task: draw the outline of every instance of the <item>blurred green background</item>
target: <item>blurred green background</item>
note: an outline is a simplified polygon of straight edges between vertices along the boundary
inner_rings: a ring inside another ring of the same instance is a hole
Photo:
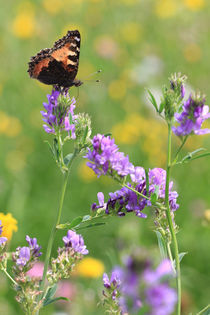
[[[102,69],[100,76],[101,83],[87,82],[79,89],[71,88],[71,95],[77,97],[77,112],[88,112],[92,119],[93,134],[112,132],[121,151],[126,152],[134,164],[146,167],[165,167],[166,135],[166,125],[156,117],[153,109],[148,101],[145,88],[150,88],[158,98],[162,87],[172,72],[181,72],[188,76],[188,94],[191,89],[200,90],[207,95],[207,105],[209,101],[210,61],[209,57],[210,45],[210,2],[203,0],[49,0],[23,1],[1,0],[0,19],[0,146],[1,150],[0,161],[1,165],[0,180],[0,212],[11,213],[18,222],[18,230],[11,239],[10,249],[14,250],[19,245],[24,246],[26,234],[37,238],[45,251],[51,227],[57,209],[62,178],[51,156],[45,140],[52,140],[43,130],[40,110],[51,88],[29,78],[27,72],[29,59],[41,49],[52,46],[53,42],[66,34],[67,30],[79,29],[82,37],[78,78],[83,80],[94,71]],[[182,262],[183,294],[183,314],[194,313],[210,302],[210,237],[208,219],[210,204],[210,173],[209,160],[197,160],[184,166],[177,167],[172,174],[176,190],[178,191],[180,207],[176,214],[176,221],[180,228],[178,236],[181,252],[189,252]],[[122,252],[129,254],[138,245],[150,251],[157,251],[157,263],[159,259],[156,239],[152,219],[140,219],[131,214],[123,218],[111,218],[105,226],[84,231],[83,235],[91,256],[103,262],[107,273],[115,263],[119,263]],[[76,216],[88,214],[98,191],[103,191],[105,195],[119,187],[109,178],[98,178],[86,167],[84,159],[80,158],[74,164],[66,195],[62,218],[62,222],[69,221]],[[100,307],[96,307],[102,287],[100,278],[73,277],[74,292],[71,304],[49,306],[40,314],[52,314],[56,310],[65,309],[68,314],[104,314]],[[11,315],[22,313],[14,298],[14,293],[3,275],[0,279],[0,312]],[[209,136],[199,136],[191,138],[186,146],[186,151],[191,151],[201,146],[210,149],[210,140]],[[54,254],[64,232],[57,232]],[[174,147],[178,145],[178,140],[174,138]]]

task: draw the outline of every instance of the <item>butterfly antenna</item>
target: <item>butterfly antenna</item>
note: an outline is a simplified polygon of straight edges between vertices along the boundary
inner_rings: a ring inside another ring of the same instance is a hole
[[[87,81],[88,78],[92,76],[102,72],[102,70],[98,70],[90,74],[81,81]],[[96,82],[100,82],[100,80],[96,80]]]

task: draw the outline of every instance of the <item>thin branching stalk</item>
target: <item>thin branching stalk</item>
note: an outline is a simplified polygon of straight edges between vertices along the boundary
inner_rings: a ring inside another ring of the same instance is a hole
[[[174,254],[176,266],[176,274],[177,294],[177,299],[178,297],[177,304],[177,313],[175,314],[180,315],[181,313],[181,275],[179,257],[179,253],[177,240],[171,213],[169,201],[169,185],[170,181],[171,161],[171,150],[172,134],[171,125],[172,124],[168,123],[168,144],[167,163],[165,193],[166,214],[169,227],[172,239],[172,243],[174,250]]]
[[[44,289],[45,281],[49,264],[52,248],[56,232],[57,229],[56,228],[58,224],[60,224],[61,215],[62,211],[65,194],[68,180],[69,175],[71,166],[73,161],[77,154],[77,151],[75,150],[69,162],[69,171],[64,173],[62,189],[61,190],[61,194],[60,201],[56,218],[55,222],[51,231],[50,237],[48,243],[45,260],[44,267],[43,275],[42,280],[40,286],[40,291],[43,291]],[[43,294],[39,297],[39,301],[43,296],[44,294]]]

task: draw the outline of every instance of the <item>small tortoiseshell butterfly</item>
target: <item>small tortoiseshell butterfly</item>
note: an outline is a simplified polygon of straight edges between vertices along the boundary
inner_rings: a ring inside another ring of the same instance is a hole
[[[79,80],[75,79],[78,70],[80,49],[80,34],[78,30],[68,31],[67,35],[55,42],[51,49],[47,48],[40,51],[37,55],[32,57],[29,63],[29,67],[28,71],[31,78],[35,78],[45,84],[50,85],[56,85],[60,87],[68,88],[72,86],[79,86],[83,83]]]

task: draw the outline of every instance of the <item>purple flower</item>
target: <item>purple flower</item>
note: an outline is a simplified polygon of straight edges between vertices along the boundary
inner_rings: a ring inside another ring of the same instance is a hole
[[[98,176],[103,175],[109,174],[109,175],[113,176],[117,174],[122,177],[123,177],[133,172],[134,166],[129,161],[128,156],[125,156],[124,153],[120,152],[118,147],[115,143],[113,138],[112,140],[109,136],[100,135],[102,134],[97,134],[92,141],[93,148],[92,150],[88,148],[88,153],[84,156],[91,161],[86,163]]]
[[[184,103],[182,107],[182,112],[180,113],[175,113],[175,117],[176,121],[180,124],[176,127],[172,127],[173,132],[178,136],[185,136],[190,134],[194,134],[198,135],[210,133],[210,129],[201,129],[203,123],[206,119],[210,118],[209,108],[205,103],[205,98],[200,96],[199,94],[198,94],[194,96],[190,95],[189,97]]]
[[[157,268],[156,270],[152,270],[151,268],[146,268],[146,269],[143,274],[144,281],[149,285],[157,284],[161,279],[170,276],[174,276],[172,267],[171,262],[169,259],[164,259]]]
[[[19,254],[19,258],[17,258],[16,263],[19,266],[24,267],[30,259],[30,248],[28,247],[22,247],[21,249],[20,247]]]
[[[176,291],[172,288],[169,287],[168,284],[164,283],[158,283],[158,284],[147,289],[146,289],[145,293],[146,297],[146,302],[150,305],[151,309],[150,315],[169,315],[173,313],[177,300],[177,298]]]
[[[7,240],[7,238],[5,237],[0,237],[0,246],[4,244]],[[0,219],[0,236],[2,233],[3,227]]]
[[[41,251],[40,253],[41,248],[42,247],[37,244],[37,239],[35,238],[30,238],[27,234],[26,236],[26,241],[28,242],[31,253],[32,256],[34,257],[38,257],[42,255]]]
[[[65,102],[62,102],[60,98],[61,92],[56,90],[52,90],[52,93],[47,95],[48,101],[48,103],[43,103],[43,105],[45,109],[45,111],[41,111],[42,117],[43,115],[43,120],[46,124],[42,125],[47,133],[56,133],[56,130],[63,130],[68,131],[69,134],[72,139],[75,139],[75,127],[74,120],[76,117],[74,114],[75,103],[76,101],[73,97],[71,100],[68,94],[68,93],[64,95],[62,93],[62,97],[65,97]],[[71,124],[70,122],[71,119]]]
[[[83,255],[87,255],[89,253],[87,249],[86,250],[86,245],[84,245],[84,241],[82,236],[71,230],[68,230],[67,234],[68,235],[63,237],[63,240],[66,248],[72,248],[74,251]]]
[[[112,300],[116,300],[116,298],[118,295],[118,291],[121,284],[121,281],[120,274],[117,269],[115,270],[113,270],[111,275],[110,280],[106,273],[103,274],[103,282],[104,286],[111,294]]]

